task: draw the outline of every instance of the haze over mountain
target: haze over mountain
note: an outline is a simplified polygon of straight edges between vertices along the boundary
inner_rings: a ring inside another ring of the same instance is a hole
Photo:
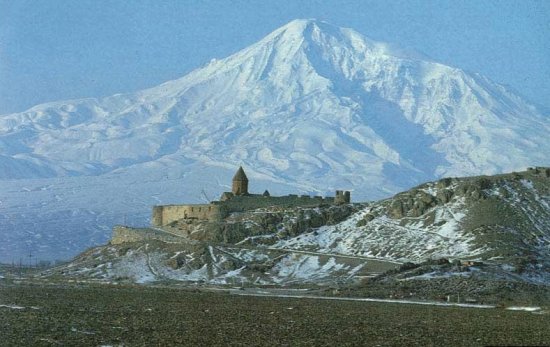
[[[463,176],[507,172],[533,166],[545,166],[550,162],[550,118],[521,97],[482,76],[437,63],[417,53],[402,51],[384,43],[376,42],[350,29],[343,29],[315,20],[295,20],[273,32],[257,43],[221,60],[215,60],[183,77],[140,92],[95,99],[64,101],[38,105],[25,112],[0,116],[0,171],[1,205],[6,214],[0,215],[0,260],[9,260],[32,251],[45,256],[74,254],[84,247],[106,241],[113,223],[146,223],[152,204],[215,199],[224,188],[236,166],[245,165],[253,190],[268,188],[274,194],[293,192],[327,194],[338,188],[353,189],[353,200],[381,198],[420,183],[446,176]]]

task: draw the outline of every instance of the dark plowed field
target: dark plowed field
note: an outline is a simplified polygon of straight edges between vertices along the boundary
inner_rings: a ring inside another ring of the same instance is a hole
[[[215,292],[143,287],[101,286],[76,286],[0,285],[0,346],[98,346],[102,345],[147,346],[394,346],[473,346],[496,345],[550,345],[550,315],[496,309],[458,308],[380,303],[278,298],[244,297]]]

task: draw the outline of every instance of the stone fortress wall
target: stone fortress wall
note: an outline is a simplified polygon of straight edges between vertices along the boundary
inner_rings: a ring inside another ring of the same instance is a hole
[[[327,197],[300,195],[272,196],[267,191],[263,194],[249,194],[248,189],[248,179],[241,166],[233,178],[232,185],[232,192],[224,192],[221,197],[220,201],[214,201],[209,204],[177,205],[153,206],[152,225],[156,227],[162,227],[183,219],[190,221],[196,220],[201,221],[219,221],[223,219],[233,212],[241,212],[273,206],[298,207],[312,207],[329,204],[339,204],[350,203],[351,197],[349,191],[336,191],[335,197]]]
[[[227,214],[227,208],[223,205],[211,203],[211,204],[178,205],[153,206],[152,223],[153,226],[160,226],[167,225],[175,221],[182,219],[211,220],[219,220],[224,218]]]
[[[253,195],[247,195],[245,196],[234,196],[228,200],[220,202],[213,202],[216,204],[221,204],[227,207],[228,212],[240,212],[260,208],[264,208],[272,206],[285,206],[289,207],[308,206],[318,206],[324,204],[334,204],[335,197],[326,197],[302,195],[271,196]]]

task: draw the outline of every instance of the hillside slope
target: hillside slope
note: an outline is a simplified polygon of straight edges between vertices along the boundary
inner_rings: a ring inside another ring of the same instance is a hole
[[[368,204],[357,204],[311,208],[269,208],[234,214],[226,218],[224,227],[215,232],[205,224],[196,224],[192,235],[180,236],[172,229],[127,229],[136,237],[91,250],[78,257],[69,265],[50,271],[48,276],[61,274],[65,277],[103,281],[126,281],[142,283],[202,283],[219,284],[294,285],[301,284],[332,285],[356,282],[361,279],[375,277],[373,284],[388,278],[392,281],[438,279],[443,287],[461,280],[466,287],[484,282],[489,295],[509,281],[520,288],[525,285],[539,294],[545,292],[541,288],[550,284],[550,168],[537,168],[528,171],[503,175],[445,179],[424,184],[385,200]]]
[[[520,273],[532,271],[535,277],[542,275],[544,281],[550,280],[550,175],[549,168],[538,168],[522,172],[502,175],[465,178],[449,178],[421,185],[388,199],[374,203],[341,223],[277,242],[274,246],[286,249],[305,249],[325,253],[371,256],[400,261],[422,262],[430,259],[447,258],[456,258],[482,260],[506,265]]]
[[[63,240],[66,256],[107,238],[106,232],[118,221],[141,223],[147,218],[151,204],[204,200],[203,188],[211,198],[219,193],[217,178],[241,163],[249,169],[249,176],[272,190],[280,188],[280,194],[291,192],[323,194],[340,188],[353,189],[356,201],[382,198],[423,182],[446,176],[492,174],[550,163],[549,118],[527,101],[503,87],[477,74],[472,74],[372,40],[350,29],[339,28],[317,20],[296,20],[276,30],[258,42],[224,59],[215,60],[183,77],[143,91],[97,99],[70,100],[38,105],[25,112],[0,116],[0,187],[5,194],[1,201],[6,213],[0,227],[0,243],[9,251],[7,261],[30,252],[51,257],[56,239]],[[77,225],[88,225],[85,231]]]

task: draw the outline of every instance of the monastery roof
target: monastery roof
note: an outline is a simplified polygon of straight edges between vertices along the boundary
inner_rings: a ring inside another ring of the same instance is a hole
[[[240,166],[233,178],[233,181],[248,181],[248,179],[242,167],[243,166]]]

